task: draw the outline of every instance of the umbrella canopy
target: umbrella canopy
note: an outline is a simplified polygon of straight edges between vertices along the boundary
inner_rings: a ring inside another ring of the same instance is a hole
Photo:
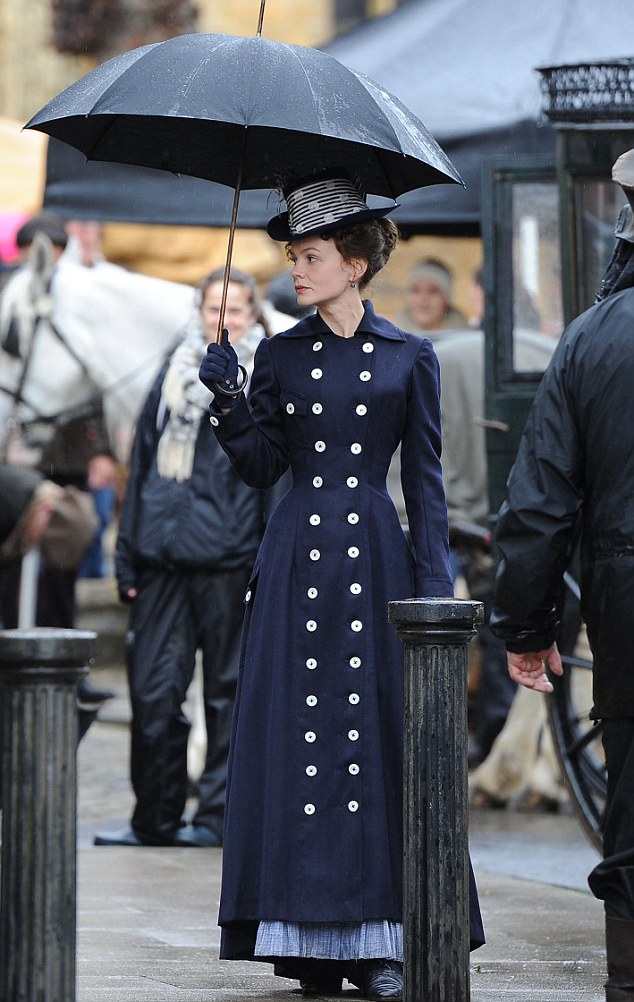
[[[359,176],[368,192],[391,198],[424,185],[462,180],[428,130],[403,104],[370,79],[352,71],[324,52],[261,38],[198,34],[181,36],[124,53],[99,66],[48,103],[27,125],[77,147],[90,159],[133,164],[206,179],[242,189],[281,188],[290,177],[307,176],[320,167],[339,167]]]
[[[73,218],[134,223],[226,228],[231,215],[233,192],[226,186],[194,177],[125,164],[90,161],[78,150],[56,139],[48,138],[44,207],[64,219]],[[271,190],[249,190],[241,194],[237,226],[246,229],[263,229],[276,210],[277,197]],[[45,135],[30,131],[21,135],[47,143]]]

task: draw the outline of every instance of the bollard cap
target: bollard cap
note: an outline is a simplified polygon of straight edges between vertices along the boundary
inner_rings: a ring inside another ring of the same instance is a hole
[[[388,602],[388,622],[407,625],[426,625],[449,628],[462,628],[471,629],[484,621],[484,610],[483,603],[475,601],[440,597],[430,597]]]
[[[19,665],[27,666],[44,665],[69,667],[88,664],[95,659],[97,634],[93,632],[45,627],[25,629],[16,629],[0,631],[0,668],[15,668]]]

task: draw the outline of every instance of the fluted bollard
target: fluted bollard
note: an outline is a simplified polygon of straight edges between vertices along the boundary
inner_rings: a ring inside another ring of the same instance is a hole
[[[468,645],[484,615],[482,603],[462,600],[432,598],[390,602],[387,615],[404,644],[405,674],[404,751],[404,1002],[468,1002],[470,997],[469,962],[468,774],[467,767],[467,695]]]
[[[2,845],[0,860],[0,1002],[75,1002],[76,946],[76,755],[78,736],[77,684],[95,655],[96,633],[75,630],[37,628],[0,631],[0,680],[4,683]]]

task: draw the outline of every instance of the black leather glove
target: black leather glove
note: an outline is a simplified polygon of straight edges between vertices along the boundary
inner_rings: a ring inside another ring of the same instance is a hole
[[[222,390],[231,398],[240,385],[238,356],[229,341],[228,331],[223,329],[220,343],[212,343],[207,346],[207,352],[202,361],[199,370],[199,377],[202,383],[212,392],[222,398]]]

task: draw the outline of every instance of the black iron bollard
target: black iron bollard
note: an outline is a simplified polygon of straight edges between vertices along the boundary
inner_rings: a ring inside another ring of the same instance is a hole
[[[77,685],[95,654],[96,633],[48,628],[0,631],[0,679],[4,685],[2,842],[0,876],[0,1002],[75,1002],[76,943],[76,756],[78,728]]]
[[[434,598],[389,602],[388,615],[405,647],[404,777],[404,1002],[468,1002],[470,997],[469,966],[468,776],[467,761],[467,645],[475,634],[474,626],[483,620],[483,606],[479,602]]]

